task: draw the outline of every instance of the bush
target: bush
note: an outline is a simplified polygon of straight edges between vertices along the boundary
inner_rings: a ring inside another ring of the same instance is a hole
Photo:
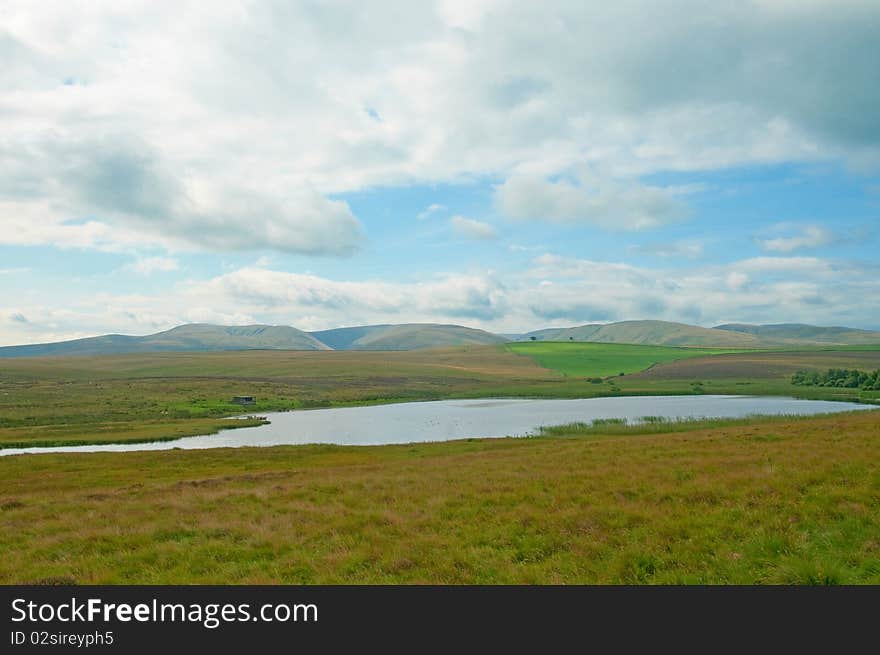
[[[832,369],[823,374],[816,371],[799,371],[793,374],[791,378],[792,384],[806,386],[818,386],[842,388],[856,388],[864,390],[875,390],[880,389],[880,369],[869,372],[852,369]]]

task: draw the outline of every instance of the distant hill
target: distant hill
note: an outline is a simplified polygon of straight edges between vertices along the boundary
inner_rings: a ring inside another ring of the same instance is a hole
[[[326,350],[330,348],[309,334],[293,327],[260,325],[238,326],[223,326],[204,324],[189,324],[176,327],[166,331],[145,336],[109,335],[53,343],[0,347],[0,357],[16,357],[58,355],[89,355],[178,351],[213,351],[259,349]]]
[[[607,324],[590,324],[576,327],[543,329],[522,335],[518,340],[529,340],[534,336],[536,340],[553,341],[576,341],[657,345],[746,348],[762,348],[830,345],[855,345],[880,344],[880,333],[844,327],[821,327],[799,324],[755,325],[741,324],[728,324],[707,328],[672,322],[646,320],[642,321],[629,321]]]
[[[311,333],[334,348],[349,350],[408,350],[432,347],[467,345],[484,345],[507,342],[506,338],[481,330],[455,325],[427,324],[403,324],[399,325],[383,325],[342,328]]]
[[[522,336],[519,340],[530,340],[533,335],[536,339],[556,341],[577,341],[678,346],[729,347],[756,348],[764,345],[762,340],[754,335],[720,330],[664,321],[645,320],[641,321],[629,321],[607,324],[592,324],[568,328],[554,328],[535,331]]]
[[[798,324],[756,325],[728,324],[707,328],[665,321],[644,320],[539,330],[521,335],[500,335],[458,325],[434,324],[390,324],[346,327],[308,333],[289,326],[252,325],[246,326],[224,326],[205,324],[188,324],[147,336],[109,335],[52,343],[0,347],[0,358],[57,355],[86,355],[186,351],[215,351],[261,349],[295,350],[410,350],[435,347],[498,344],[512,340],[573,341],[607,343],[734,348],[761,348],[836,345],[880,344],[880,333],[843,327],[820,327]]]
[[[347,327],[311,332],[310,334],[328,346],[336,350],[346,350],[351,348],[354,343],[360,339],[364,338],[392,327],[392,325],[385,324],[383,325],[378,325]]]
[[[222,326],[206,324],[188,324],[148,336],[108,335],[53,343],[0,347],[0,358],[57,355],[90,355],[181,351],[214,351],[260,349],[299,350],[406,350],[434,347],[503,343],[508,339],[481,330],[455,325],[419,324],[357,326],[307,333],[292,327],[260,325],[240,326]]]
[[[738,324],[725,324],[714,327],[714,329],[746,334],[750,334],[765,340],[792,342],[811,342],[816,344],[843,345],[880,344],[880,332],[869,331],[844,327],[823,327],[801,324],[780,324],[760,325]]]

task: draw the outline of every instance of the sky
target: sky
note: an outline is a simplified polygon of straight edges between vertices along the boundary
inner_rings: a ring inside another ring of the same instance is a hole
[[[108,333],[149,334],[188,322],[287,324],[306,330],[375,323],[434,322],[462,324],[504,333],[616,320],[657,319],[697,324],[798,322],[880,329],[880,4],[874,0],[755,0],[743,2],[494,0],[386,1],[88,2],[0,2],[0,345],[43,342]]]

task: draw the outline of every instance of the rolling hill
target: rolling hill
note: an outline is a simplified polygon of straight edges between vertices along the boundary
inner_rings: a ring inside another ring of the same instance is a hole
[[[588,342],[655,345],[752,348],[757,348],[766,345],[764,341],[756,335],[720,330],[664,321],[644,320],[642,321],[627,321],[603,325],[593,324],[567,328],[554,328],[541,330],[523,335],[519,340],[530,340],[533,336],[536,340],[553,341],[584,341]]]
[[[307,350],[329,350],[328,346],[307,333],[292,327],[260,325],[238,326],[223,326],[204,324],[189,324],[176,327],[169,330],[145,336],[109,335],[53,343],[0,347],[0,357],[17,357],[59,355],[89,355],[180,351],[210,351],[264,349]]]
[[[753,335],[764,340],[789,343],[793,342],[838,345],[880,344],[880,332],[876,332],[844,327],[823,327],[801,324],[780,324],[760,325],[738,324],[723,324],[713,329]]]
[[[284,350],[408,350],[433,347],[505,343],[508,339],[480,330],[456,325],[416,324],[361,326],[335,329],[309,333],[287,326],[252,325],[248,326],[223,326],[204,324],[188,324],[147,336],[109,335],[52,343],[0,347],[0,358],[61,355],[90,355],[159,352],[221,351],[263,349]]]
[[[59,355],[90,355],[159,352],[187,352],[262,349],[295,350],[411,350],[435,347],[500,344],[511,341],[564,341],[665,346],[754,349],[880,344],[880,332],[841,327],[820,327],[798,324],[754,325],[728,324],[707,328],[665,321],[643,320],[603,324],[593,324],[564,328],[548,328],[521,335],[500,335],[459,325],[437,324],[389,324],[347,327],[311,332],[305,332],[289,326],[252,325],[246,326],[224,326],[205,324],[187,324],[151,335],[137,336],[113,334],[61,342],[0,347],[0,358]]]
[[[311,332],[310,334],[328,346],[336,350],[344,350],[351,349],[354,343],[363,338],[368,338],[375,333],[380,332],[392,327],[392,325],[385,324],[383,325],[378,325],[347,327]]]
[[[311,333],[335,349],[356,350],[409,350],[433,347],[468,345],[486,345],[503,343],[507,341],[504,337],[481,330],[455,325],[427,324],[403,324],[399,325],[383,325],[343,328]]]

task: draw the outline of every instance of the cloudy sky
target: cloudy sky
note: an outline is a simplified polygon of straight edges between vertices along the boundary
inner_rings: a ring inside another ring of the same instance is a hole
[[[304,330],[382,322],[453,322],[510,333],[550,326],[653,317],[710,326],[722,322],[805,322],[880,329],[880,5],[877,1],[745,0],[741,2],[493,0],[370,2],[291,1],[42,2],[0,2],[0,345],[113,333],[146,334],[186,322],[291,324]]]

